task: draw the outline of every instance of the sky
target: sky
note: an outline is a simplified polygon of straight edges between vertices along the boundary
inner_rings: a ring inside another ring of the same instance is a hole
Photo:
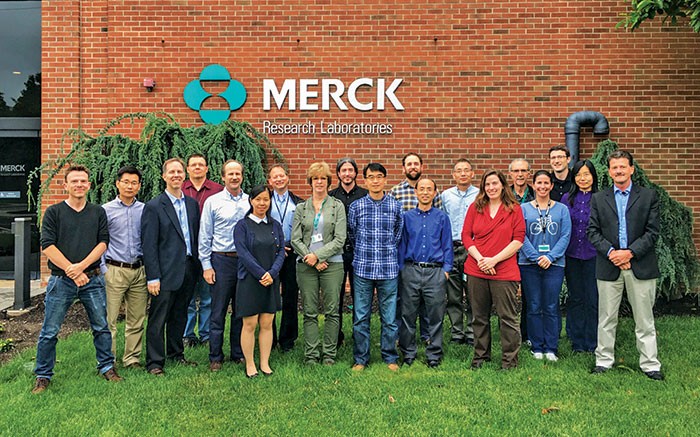
[[[18,98],[29,76],[41,72],[41,1],[0,1],[0,90],[3,94],[5,102],[10,106],[14,104],[12,99]]]

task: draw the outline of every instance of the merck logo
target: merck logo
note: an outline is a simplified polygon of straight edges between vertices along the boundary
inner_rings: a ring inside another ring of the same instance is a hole
[[[183,94],[184,100],[188,107],[199,112],[201,118],[205,123],[214,125],[219,124],[228,119],[232,111],[235,111],[243,106],[247,97],[247,93],[243,85],[238,81],[232,79],[227,69],[219,64],[213,64],[204,68],[200,74],[199,78],[188,83],[185,88]],[[200,109],[205,100],[213,96],[202,87],[202,83],[207,81],[229,82],[229,84],[225,91],[216,95],[222,98],[229,104],[229,110],[212,110]]]

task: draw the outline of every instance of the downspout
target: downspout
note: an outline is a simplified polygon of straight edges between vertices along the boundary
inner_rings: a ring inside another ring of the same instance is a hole
[[[584,127],[593,127],[593,135],[605,135],[609,134],[609,124],[605,116],[601,112],[587,111],[581,111],[571,114],[567,119],[564,127],[566,144],[571,156],[570,167],[574,165],[579,159],[580,128]]]

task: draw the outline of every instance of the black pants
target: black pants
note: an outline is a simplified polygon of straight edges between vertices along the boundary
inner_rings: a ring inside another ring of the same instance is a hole
[[[151,296],[151,302],[148,317],[148,323],[146,331],[146,363],[148,371],[154,368],[163,368],[167,354],[167,358],[177,360],[184,358],[183,336],[187,320],[187,308],[192,296],[192,291],[195,283],[196,263],[194,259],[188,258],[185,268],[185,275],[180,288],[173,290],[161,289],[157,296]]]
[[[284,350],[289,350],[293,348],[295,341],[298,337],[298,305],[299,289],[296,278],[296,260],[297,256],[293,251],[289,251],[284,261],[280,274],[280,278],[282,298],[282,312],[279,330],[279,337],[277,332],[276,323],[273,323],[273,347],[279,343],[280,347]]]
[[[350,288],[350,295],[353,302],[354,302],[354,270],[352,265],[354,257],[353,251],[343,253],[344,275],[340,289],[339,312],[339,323],[338,346],[340,346],[344,341],[345,337],[342,328],[343,324],[342,320],[343,316],[344,300],[346,289],[345,285],[346,281],[349,282]],[[355,321],[354,312],[353,312],[353,325]]]

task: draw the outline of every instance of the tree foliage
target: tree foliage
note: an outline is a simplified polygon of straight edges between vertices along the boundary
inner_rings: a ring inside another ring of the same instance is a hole
[[[631,0],[631,10],[625,15],[623,20],[618,23],[616,27],[621,27],[623,26],[631,31],[635,30],[647,20],[653,20],[657,15],[664,16],[664,22],[670,18],[673,25],[677,24],[679,18],[689,18],[689,24],[695,32],[700,32],[700,0]]]
[[[200,153],[206,157],[209,165],[209,178],[221,183],[220,169],[225,161],[232,158],[238,160],[244,167],[243,190],[249,190],[253,185],[264,183],[267,160],[271,158],[276,162],[284,162],[284,158],[266,137],[246,122],[227,121],[218,125],[206,125],[188,128],[182,127],[167,113],[132,113],[115,118],[93,137],[80,130],[70,130],[62,137],[61,148],[67,141],[71,144],[70,149],[57,159],[44,163],[30,174],[27,183],[30,188],[33,180],[45,172],[46,176],[35,200],[29,188],[29,207],[36,201],[38,214],[41,215],[41,199],[54,177],[59,176],[66,165],[71,164],[85,165],[90,171],[91,190],[88,195],[88,201],[102,204],[115,198],[117,194],[115,183],[117,172],[123,165],[134,165],[143,173],[139,200],[148,201],[164,191],[161,166],[164,161],[173,157],[180,157],[186,160],[192,153]],[[109,135],[110,129],[126,120],[133,122],[138,119],[145,119],[145,125],[138,140],[119,135]]]
[[[656,253],[659,261],[660,277],[657,281],[657,294],[668,299],[676,298],[683,294],[696,293],[696,289],[700,275],[700,265],[696,248],[693,241],[693,218],[691,209],[671,198],[664,188],[650,181],[644,171],[635,160],[634,166],[635,170],[632,176],[632,183],[655,190],[658,196],[660,213],[660,227],[661,231],[656,245]],[[608,173],[608,157],[612,151],[618,149],[618,144],[611,140],[607,140],[600,142],[591,160],[595,165],[599,183],[599,189],[604,189],[611,186],[613,182]]]
[[[12,109],[12,117],[40,117],[41,113],[41,72],[34,75],[30,75],[25,83],[25,87],[18,98],[14,99],[14,105]]]

